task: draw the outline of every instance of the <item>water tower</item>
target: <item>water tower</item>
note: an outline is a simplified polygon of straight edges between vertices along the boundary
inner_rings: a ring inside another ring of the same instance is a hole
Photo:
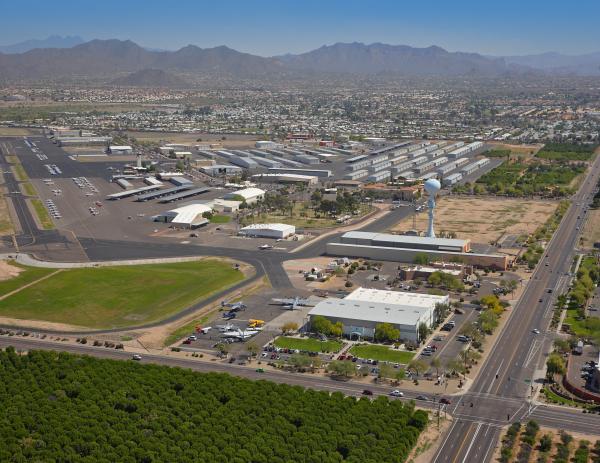
[[[428,202],[428,215],[429,219],[428,224],[428,228],[426,236],[431,238],[435,238],[435,235],[433,225],[434,220],[435,198],[436,194],[440,191],[441,187],[440,182],[436,179],[429,179],[424,183],[424,188],[427,193],[429,197]]]

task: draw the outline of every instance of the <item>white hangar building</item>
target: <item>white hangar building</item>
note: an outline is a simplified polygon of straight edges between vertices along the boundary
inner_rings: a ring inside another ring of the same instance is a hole
[[[206,224],[210,221],[202,216],[206,212],[211,212],[212,208],[208,205],[196,203],[197,204],[190,204],[174,209],[167,211],[162,214],[153,217],[153,221],[160,222],[170,223],[175,226],[192,229]]]
[[[264,197],[265,191],[261,189],[252,187],[235,191],[227,194],[223,196],[223,199],[230,200],[235,200],[239,197],[243,198],[243,199],[247,204],[251,204],[256,202]]]
[[[405,341],[418,342],[418,328],[421,323],[425,323],[430,328],[435,321],[435,306],[440,303],[445,304],[449,303],[449,296],[439,296],[426,294],[370,289],[360,287],[343,299],[328,298],[318,303],[308,314],[310,322],[316,315],[325,317],[334,323],[342,322],[344,335],[351,337],[373,339],[377,325],[383,323],[390,323],[400,331],[400,338]]]
[[[251,237],[259,237],[279,239],[283,239],[295,234],[295,226],[281,223],[272,223],[270,224],[252,224],[240,229],[239,235]]]

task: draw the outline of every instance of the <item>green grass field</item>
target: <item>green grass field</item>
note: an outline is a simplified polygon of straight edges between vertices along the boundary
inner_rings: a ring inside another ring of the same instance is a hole
[[[14,170],[15,176],[15,178],[19,181],[25,181],[29,180],[29,179],[24,169],[20,163],[17,163],[12,166]]]
[[[218,291],[242,280],[243,274],[228,263],[215,260],[206,261],[148,265],[86,268],[66,270],[0,301],[0,315],[15,318],[65,323],[93,328],[127,327],[156,321],[178,312]],[[40,269],[29,269],[18,277],[31,280],[26,274]],[[1,284],[11,284],[10,280]]]
[[[386,346],[372,345],[355,345],[350,349],[350,353],[355,356],[366,359],[371,359],[381,361],[386,361],[395,363],[408,364],[413,358],[415,354],[412,352],[395,350],[391,349]]]
[[[31,203],[33,207],[41,225],[44,230],[49,230],[54,228],[54,225],[50,216],[47,210],[41,200],[37,199],[30,199]]]
[[[228,223],[230,222],[231,218],[230,216],[222,215],[213,215],[211,219],[210,220],[211,223],[215,223],[219,224]]]
[[[31,183],[27,182],[22,184],[23,190],[26,195],[31,196],[37,196],[36,193],[35,189]]]
[[[281,348],[296,349],[304,351],[321,352],[338,352],[343,347],[343,343],[340,341],[331,340],[327,341],[322,341],[312,338],[301,338],[279,337],[274,341],[274,345]]]
[[[51,273],[56,271],[56,269],[49,268],[27,267],[18,264],[13,261],[9,261],[10,265],[16,267],[21,268],[23,271],[17,276],[8,280],[0,281],[0,295],[4,295],[23,286],[39,279]]]

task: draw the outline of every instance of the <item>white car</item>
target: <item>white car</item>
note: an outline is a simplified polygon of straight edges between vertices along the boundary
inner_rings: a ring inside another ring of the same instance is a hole
[[[259,246],[260,251],[261,250],[265,250],[272,249],[273,247],[273,246],[266,244]]]
[[[134,354],[132,357],[132,359],[138,361],[142,360],[142,359],[141,355],[137,354]]]
[[[535,334],[540,334],[540,330],[536,328],[531,331]]]
[[[390,392],[390,396],[395,397],[404,397],[404,393],[398,390],[394,390]]]

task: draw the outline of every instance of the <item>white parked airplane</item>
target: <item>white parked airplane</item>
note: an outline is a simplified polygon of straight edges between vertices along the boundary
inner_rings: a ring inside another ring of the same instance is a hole
[[[221,337],[225,338],[229,338],[243,340],[248,339],[253,336],[257,334],[259,331],[254,329],[250,329],[243,331],[239,329],[232,331],[227,331],[221,334]]]
[[[276,303],[282,305],[286,309],[290,310],[294,310],[302,306],[307,306],[311,305],[308,299],[302,298],[297,296],[293,298],[277,298],[271,299]]]

